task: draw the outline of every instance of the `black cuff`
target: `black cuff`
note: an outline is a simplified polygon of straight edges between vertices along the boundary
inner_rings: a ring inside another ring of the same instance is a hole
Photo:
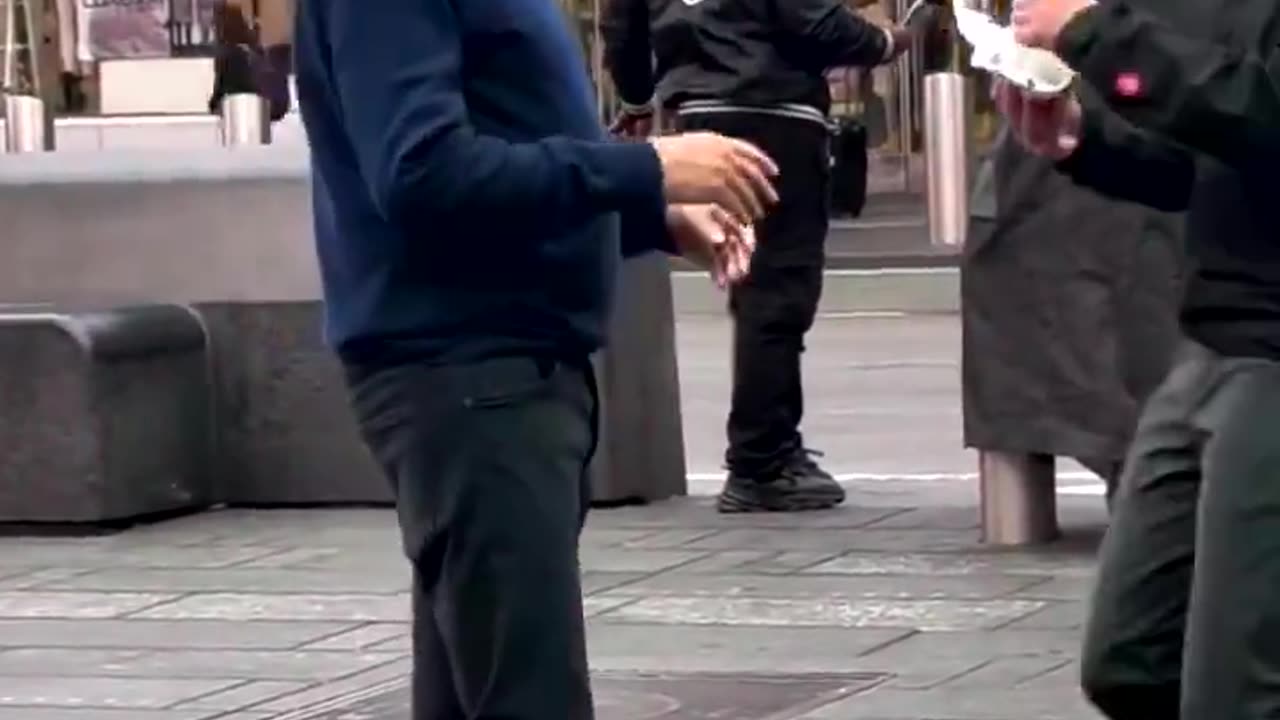
[[[1095,45],[1104,15],[1103,9],[1097,4],[1078,13],[1069,20],[1059,33],[1054,50],[1068,65],[1079,72],[1089,53]]]

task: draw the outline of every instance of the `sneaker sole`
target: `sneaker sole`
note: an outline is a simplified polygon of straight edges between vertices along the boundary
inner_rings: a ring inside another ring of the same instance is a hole
[[[730,492],[722,492],[717,499],[717,511],[724,514],[815,511],[830,509],[843,503],[844,497],[829,496],[788,496],[768,499],[746,498]]]

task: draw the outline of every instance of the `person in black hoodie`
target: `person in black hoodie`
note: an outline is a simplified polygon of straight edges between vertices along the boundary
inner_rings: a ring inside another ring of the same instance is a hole
[[[756,143],[777,160],[781,169],[779,207],[757,227],[759,244],[748,279],[731,291],[730,308],[734,321],[732,398],[727,425],[727,478],[716,507],[722,512],[799,511],[829,508],[845,501],[844,489],[815,460],[816,453],[805,446],[800,430],[804,407],[801,367],[804,340],[814,321],[821,295],[829,212],[830,150],[828,69],[846,66],[875,66],[888,63],[908,48],[913,37],[904,29],[877,26],[836,0],[609,0],[603,8],[601,22],[605,62],[624,105],[619,129],[647,128],[656,103],[675,114],[678,129],[716,131]]]
[[[285,46],[274,47],[270,54],[261,47],[256,33],[239,8],[227,2],[220,2],[213,8],[213,21],[215,41],[214,70],[214,84],[208,104],[209,113],[220,114],[223,99],[228,95],[256,93],[268,101],[270,121],[278,121],[288,112],[291,102],[288,89],[288,69],[289,49]]]
[[[1187,210],[1186,233],[1192,269],[1179,316],[1183,339],[1174,367],[1144,408],[1106,536],[1082,658],[1083,687],[1094,704],[1113,720],[1259,720],[1280,717],[1280,386],[1280,214],[1276,214],[1275,173],[1280,164],[1280,5],[1259,0],[1230,3],[1169,3],[1147,12],[1124,1],[1017,0],[1012,16],[1019,41],[1056,51],[1099,96],[1030,98],[1006,84],[999,90],[999,104],[1028,149],[1059,161],[1060,171],[1105,193],[1167,210]]]

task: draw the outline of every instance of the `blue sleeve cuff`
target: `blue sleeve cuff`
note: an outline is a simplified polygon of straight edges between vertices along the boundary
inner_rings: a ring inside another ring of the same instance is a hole
[[[625,178],[620,188],[624,195],[620,223],[620,244],[623,257],[631,257],[655,250],[677,255],[676,247],[666,223],[667,204],[664,194],[662,168],[656,150],[647,142],[626,141],[618,144],[615,152],[611,152],[609,162],[619,164],[615,169],[619,178]]]

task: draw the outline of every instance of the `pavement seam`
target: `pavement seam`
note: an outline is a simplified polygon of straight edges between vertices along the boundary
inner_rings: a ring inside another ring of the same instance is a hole
[[[592,597],[622,588],[637,583],[652,579],[665,573],[674,571],[680,568],[686,567],[691,564],[699,562],[719,553],[720,551],[693,551],[699,554],[694,557],[660,569],[642,574],[630,580],[622,582],[611,587],[607,591],[602,590],[591,593],[583,597]],[[643,599],[642,595],[636,599]],[[623,604],[628,606],[631,602]],[[612,609],[623,606],[618,606]]]
[[[116,616],[111,619],[130,620],[145,620],[151,618],[138,617],[143,614],[159,608],[178,603],[186,599],[199,595],[200,593],[187,592],[171,596],[165,600],[156,602],[133,610],[127,613]]]
[[[180,709],[180,706],[201,701],[210,697],[227,692],[237,690],[252,684],[256,681],[252,679],[244,679],[240,681],[227,686],[181,699],[167,705],[163,709],[167,710]],[[241,707],[235,710],[236,712],[245,708]]]
[[[854,657],[866,657],[880,651],[898,644],[918,635],[922,635],[924,632],[917,629],[904,629],[901,635],[877,644],[865,649]]]
[[[1030,600],[1026,602],[1035,603],[1037,607],[1023,614],[1013,618],[996,624],[990,628],[992,632],[1007,629],[1014,624],[1030,618],[1052,607],[1062,604],[1062,601],[1042,600]]]
[[[327,633],[290,647],[289,649],[304,652],[308,652],[307,647],[328,641],[346,634],[368,627],[381,624],[387,624],[389,623],[369,620],[367,621],[358,621],[353,625],[331,633]],[[365,646],[359,646],[358,651],[363,652]],[[318,650],[310,650],[314,652]]]

